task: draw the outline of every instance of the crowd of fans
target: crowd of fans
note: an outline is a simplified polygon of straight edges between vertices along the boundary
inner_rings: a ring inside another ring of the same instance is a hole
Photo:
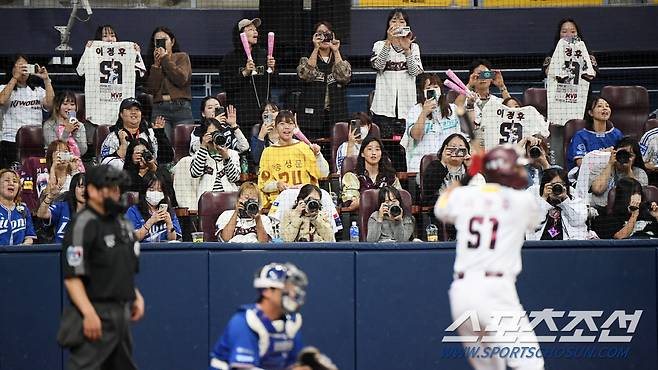
[[[454,238],[454,227],[440,224],[428,209],[455,180],[469,186],[485,183],[482,175],[469,173],[475,151],[484,145],[484,136],[500,130],[484,115],[486,105],[520,110],[524,106],[509,94],[501,71],[482,58],[472,62],[465,87],[472,93],[450,98],[446,84],[437,74],[425,73],[409,17],[404,10],[396,9],[388,15],[384,39],[374,43],[371,63],[377,74],[371,111],[348,114],[346,92],[353,71],[329,22],[318,22],[313,29],[311,53],[300,59],[297,70],[302,89],[297,106],[282,110],[272,99],[272,87],[277,85],[278,67],[275,58],[260,44],[260,19],[241,19],[234,28],[234,50],[223,58],[220,76],[228,104],[211,95],[201,100],[201,117],[195,122],[191,107],[191,61],[170,29],[158,26],[153,32],[143,64],[138,56],[134,66],[135,73],[146,72],[144,88],[153,97],[149,116],[141,101],[131,96],[105,108],[113,110],[116,122],[96,122],[87,117],[77,117],[79,100],[73,91],[56,91],[45,67],[34,66],[25,55],[16,56],[6,70],[7,80],[0,88],[2,139],[0,154],[0,245],[59,242],[67,224],[85,204],[85,169],[100,162],[125,170],[132,182],[123,191],[132,198],[126,216],[134,225],[137,240],[150,242],[183,240],[177,209],[198,210],[201,197],[206,192],[237,192],[237,201],[216,218],[214,242],[333,242],[342,226],[338,213],[356,215],[364,204],[364,191],[378,190],[377,204],[361,226],[368,242],[400,242],[425,239],[424,226],[442,225],[444,239]],[[613,108],[603,97],[592,97],[582,113],[587,125],[573,136],[566,150],[565,166],[550,153],[563,152],[562,143],[547,137],[548,122],[540,132],[517,136],[509,141],[527,155],[528,191],[535,195],[543,213],[540,227],[526,236],[530,240],[655,237],[658,230],[658,205],[647,189],[658,162],[658,129],[648,130],[640,140],[623,134],[610,119]],[[16,135],[22,126],[42,124],[46,158],[17,158]],[[336,176],[330,176],[330,166],[318,144],[310,142],[330,136],[334,124],[349,121],[346,141],[338,146],[335,157]],[[194,124],[185,153],[175,153],[172,143],[177,126]],[[118,42],[115,30],[108,24],[99,29],[87,48]],[[565,37],[582,37],[574,20],[562,20],[558,26],[556,42]],[[95,148],[88,145],[101,123],[110,126],[96,161]],[[383,140],[399,140],[399,150],[387,154]],[[392,158],[403,152],[404,168],[395,169]],[[419,226],[423,214],[429,214],[429,223]],[[406,190],[415,196],[405,205]],[[501,96],[492,94],[492,84]]]

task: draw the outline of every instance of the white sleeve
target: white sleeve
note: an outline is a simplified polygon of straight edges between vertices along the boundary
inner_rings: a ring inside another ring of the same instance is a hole
[[[86,70],[93,57],[94,49],[94,42],[92,42],[92,43],[89,47],[85,47],[85,48],[84,52],[76,69],[77,75],[82,76],[86,74]]]
[[[463,208],[463,202],[460,201],[465,188],[460,187],[452,190],[451,192],[442,194],[437,201],[434,208],[434,213],[438,219],[445,222],[454,224],[459,214]]]
[[[411,107],[407,115],[407,133],[410,134],[411,129],[416,123],[422,112],[422,106],[421,104],[417,104]]]
[[[265,232],[271,237],[269,238],[274,238],[274,234],[273,232],[271,219],[266,215],[260,215],[261,221],[263,225]]]
[[[197,152],[200,146],[200,138],[192,133],[190,137],[190,146],[189,151],[190,155],[192,155]]]
[[[234,211],[236,210],[227,210],[221,213],[215,223],[216,227],[215,235],[219,235],[221,231],[228,223],[233,215]]]
[[[530,232],[534,232],[541,223],[546,213],[540,203],[540,201],[544,201],[543,199],[536,196],[527,192],[523,192],[525,199],[521,198],[527,206],[525,208],[523,204],[518,208],[521,209],[526,208],[527,212],[526,219],[527,220],[526,231]]]

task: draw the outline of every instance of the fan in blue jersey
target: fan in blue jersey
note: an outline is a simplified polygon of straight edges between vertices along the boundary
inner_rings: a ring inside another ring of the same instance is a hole
[[[31,245],[36,238],[36,234],[33,225],[30,211],[26,205],[20,201],[19,193],[20,191],[20,178],[18,174],[12,170],[8,169],[1,169],[0,174],[0,245]]]
[[[291,263],[271,263],[259,269],[254,277],[254,287],[259,290],[260,297],[256,303],[241,306],[231,319],[210,353],[210,370],[249,369],[281,370],[286,369],[302,370],[310,368],[296,365],[297,356],[302,348],[301,328],[302,318],[298,310],[303,305],[305,297],[305,289],[308,283],[306,274]]]
[[[126,213],[126,218],[131,221],[135,229],[136,237],[140,242],[150,242],[171,241],[180,239],[182,234],[180,226],[171,203],[172,198],[168,187],[163,185],[165,181],[164,177],[159,173],[149,172],[143,178],[144,186],[140,189],[138,204],[130,207]]]
[[[50,203],[59,195],[59,190],[55,188],[48,188],[49,192],[39,206],[36,216],[47,221],[46,226],[54,225],[55,238],[54,241],[60,244],[64,236],[65,230],[72,217],[85,206],[86,202],[85,193],[85,173],[78,173],[72,177],[68,191],[65,194],[63,200],[54,203]]]

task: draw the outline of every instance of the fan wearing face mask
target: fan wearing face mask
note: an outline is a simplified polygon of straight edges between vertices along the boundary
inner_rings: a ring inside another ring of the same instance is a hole
[[[352,117],[348,131],[348,141],[343,143],[338,147],[335,158],[336,158],[336,172],[340,174],[341,173],[342,165],[346,157],[359,155],[362,143],[368,135],[371,129],[372,123],[367,113],[363,112],[357,112]],[[356,124],[358,124],[359,128],[355,128]]]
[[[463,133],[457,113],[457,105],[463,106],[465,98],[462,94],[456,99],[455,104],[449,104],[446,96],[441,93],[442,81],[436,74],[424,74],[419,77],[417,85],[417,104],[411,108],[407,116],[407,126],[401,144],[406,150],[407,172],[419,172],[421,159],[424,155],[436,153],[437,148],[441,147],[445,139],[452,134]]]
[[[143,182],[148,184],[139,191],[139,203],[129,208],[126,214],[126,218],[131,221],[135,229],[136,238],[141,242],[154,242],[180,240],[182,234],[180,225],[171,205],[171,198],[166,187],[163,186],[164,179],[160,176],[153,173],[149,173],[144,176]]]

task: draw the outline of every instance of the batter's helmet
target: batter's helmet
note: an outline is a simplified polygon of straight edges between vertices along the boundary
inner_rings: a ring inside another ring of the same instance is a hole
[[[517,189],[525,189],[528,183],[528,179],[527,175],[520,174],[518,170],[518,166],[523,166],[528,163],[521,153],[512,145],[508,144],[499,146],[487,152],[483,160],[483,174],[487,182],[495,183]]]

